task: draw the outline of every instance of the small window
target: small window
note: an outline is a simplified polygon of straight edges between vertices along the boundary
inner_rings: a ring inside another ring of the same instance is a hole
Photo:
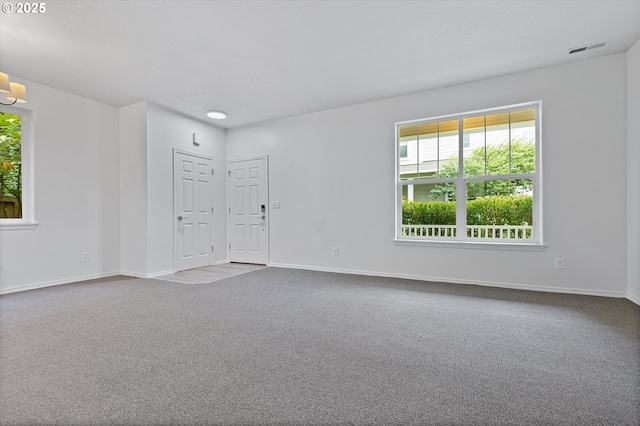
[[[540,102],[436,118],[396,123],[397,145],[405,145],[410,156],[397,160],[397,209],[396,240],[421,240],[542,244],[541,212],[539,140]]]
[[[30,164],[30,139],[29,124],[31,116],[30,112],[13,107],[3,106],[0,110],[0,228],[8,227],[13,228],[26,225],[32,225],[33,221],[31,197]]]
[[[407,144],[406,142],[401,142],[399,148],[399,155],[401,159],[406,158],[408,157],[408,153]]]

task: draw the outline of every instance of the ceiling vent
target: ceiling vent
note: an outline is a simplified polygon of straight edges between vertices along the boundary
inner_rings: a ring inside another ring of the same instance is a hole
[[[568,50],[568,54],[572,54],[598,48],[605,46],[606,42],[601,42],[597,43],[591,44],[590,45],[573,48]]]

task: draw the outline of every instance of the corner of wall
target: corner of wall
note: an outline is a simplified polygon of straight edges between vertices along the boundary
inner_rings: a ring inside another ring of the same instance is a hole
[[[147,237],[146,225],[147,203],[147,104],[145,101],[119,108],[120,185],[120,236],[121,270],[131,274],[147,274],[147,249],[146,245]]]
[[[627,298],[640,306],[640,262],[637,261],[640,257],[640,171],[637,166],[640,159],[640,122],[638,118],[640,114],[640,39],[635,44],[627,53],[627,237]]]

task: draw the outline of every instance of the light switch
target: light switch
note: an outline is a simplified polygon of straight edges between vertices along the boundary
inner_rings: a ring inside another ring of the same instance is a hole
[[[272,204],[272,208],[275,209],[280,209],[280,201],[273,201]]]

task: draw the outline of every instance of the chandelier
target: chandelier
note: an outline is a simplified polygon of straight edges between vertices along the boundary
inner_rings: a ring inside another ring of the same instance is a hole
[[[0,104],[5,105],[12,105],[16,103],[26,103],[26,89],[24,85],[14,82],[10,82],[9,77],[6,73],[0,72],[0,93],[4,94],[6,99],[10,103],[5,103],[0,100]]]

